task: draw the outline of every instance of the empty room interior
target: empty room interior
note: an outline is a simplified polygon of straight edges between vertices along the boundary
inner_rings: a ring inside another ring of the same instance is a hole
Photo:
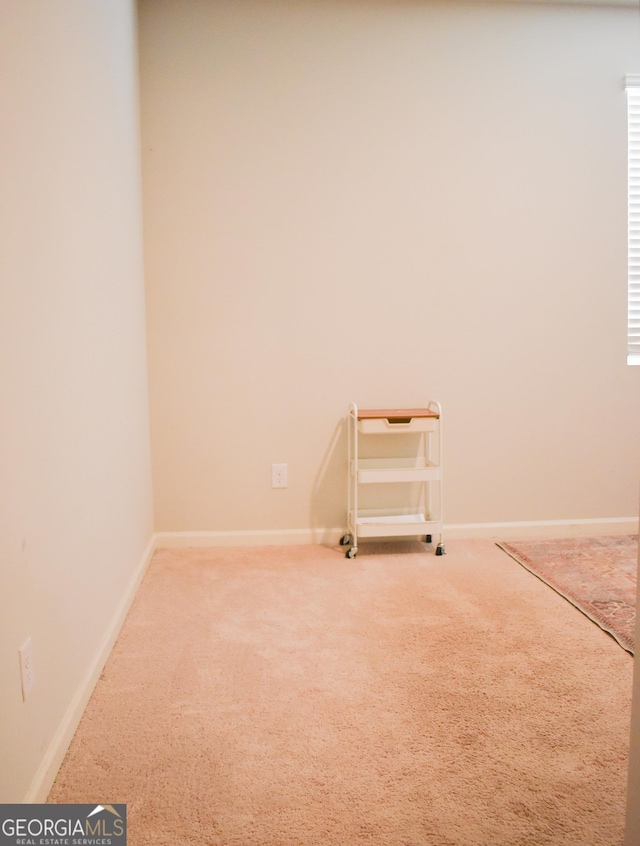
[[[137,593],[156,556],[169,573],[182,552],[226,554],[252,594],[249,572],[277,550],[297,569],[315,548],[340,579],[392,578],[395,563],[409,581],[460,574],[479,549],[500,567],[517,567],[494,543],[514,539],[636,535],[640,484],[640,368],[627,364],[627,75],[640,74],[640,5],[636,2],[530,2],[523,0],[171,0],[3,0],[0,9],[2,225],[0,326],[1,374],[0,803],[44,803]],[[442,530],[448,554],[436,557],[433,544],[380,544],[348,561],[339,543],[347,530],[349,409],[418,409],[435,400],[442,406]],[[630,788],[640,808],[640,710],[633,710]],[[20,649],[30,639],[35,683],[26,700],[21,687]],[[640,843],[640,817],[627,814],[627,846]],[[413,832],[397,843],[457,843]],[[286,465],[286,487],[272,487],[272,465]],[[134,802],[134,797],[97,796],[76,801]],[[279,840],[223,839],[211,843],[275,843]],[[382,843],[373,833],[350,842]],[[556,843],[533,838],[492,842]]]

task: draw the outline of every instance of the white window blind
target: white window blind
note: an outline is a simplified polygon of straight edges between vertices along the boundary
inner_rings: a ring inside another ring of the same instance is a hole
[[[628,300],[627,325],[627,364],[640,365],[640,75],[627,75],[626,82],[628,109]]]

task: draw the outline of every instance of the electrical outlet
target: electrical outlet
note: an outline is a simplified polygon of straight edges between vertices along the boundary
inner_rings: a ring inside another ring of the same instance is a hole
[[[23,701],[26,701],[35,684],[35,674],[34,670],[31,638],[29,636],[19,651],[20,673],[21,677],[22,695]]]
[[[282,464],[272,464],[272,488],[286,488],[288,485],[288,481],[287,477],[288,473],[287,463]]]

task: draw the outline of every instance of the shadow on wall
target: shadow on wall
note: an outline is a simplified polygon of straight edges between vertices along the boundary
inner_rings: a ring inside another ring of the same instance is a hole
[[[342,534],[347,529],[347,418],[342,418],[335,427],[315,478],[310,499],[310,525],[313,533],[319,543],[330,544],[337,543],[337,539],[332,536],[338,528]]]

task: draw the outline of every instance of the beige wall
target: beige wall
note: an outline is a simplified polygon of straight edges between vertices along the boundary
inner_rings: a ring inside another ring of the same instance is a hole
[[[1,232],[0,267],[0,561],[0,802],[41,801],[106,653],[145,559],[153,529],[144,322],[135,22],[131,0],[55,0],[2,0],[0,7],[0,92],[2,131],[0,135]],[[22,702],[17,651],[28,636],[32,637],[36,685],[28,701]]]
[[[142,0],[140,8],[144,195],[156,527],[159,531],[234,531],[344,527],[346,441],[341,425],[350,399],[364,406],[410,406],[434,397],[443,403],[446,429],[446,523],[463,524],[635,517],[638,509],[640,370],[625,365],[626,129],[625,73],[640,69],[638,10],[559,5],[361,0],[357,2]],[[288,462],[290,483],[287,491],[270,488],[270,463]]]

